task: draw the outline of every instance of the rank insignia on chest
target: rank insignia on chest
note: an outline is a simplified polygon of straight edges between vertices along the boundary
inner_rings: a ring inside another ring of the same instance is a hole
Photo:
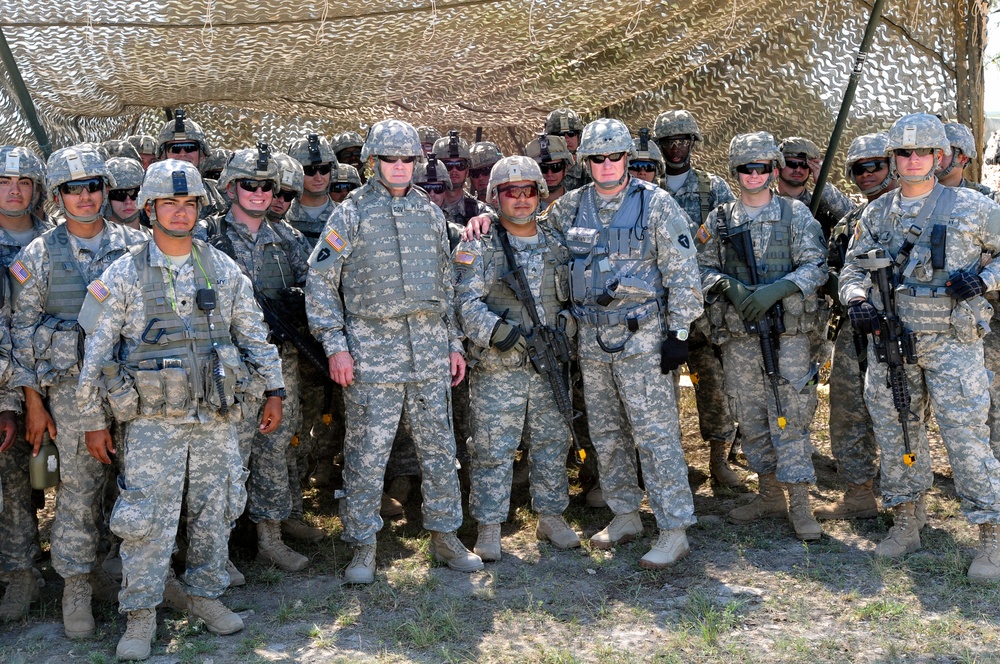
[[[707,243],[711,236],[711,235],[704,224],[702,224],[697,231],[696,238],[703,244]]]
[[[455,262],[459,264],[466,265],[471,265],[475,259],[475,255],[469,252],[460,251],[456,253],[455,258]]]
[[[346,243],[335,230],[331,229],[331,230],[326,237],[325,240],[332,248],[338,252],[342,251]]]
[[[103,303],[110,294],[110,292],[100,279],[92,281],[88,288],[89,293],[99,302]]]
[[[13,263],[9,269],[11,274],[17,279],[19,283],[23,285],[31,276],[31,274],[19,259]]]

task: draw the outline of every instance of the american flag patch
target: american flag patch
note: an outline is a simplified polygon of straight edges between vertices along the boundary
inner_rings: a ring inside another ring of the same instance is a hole
[[[475,255],[469,252],[460,251],[456,253],[455,258],[455,262],[464,265],[471,265],[475,259]]]
[[[703,244],[707,243],[711,236],[703,223],[697,231],[696,238]]]
[[[89,285],[88,290],[90,293],[97,301],[102,303],[108,297],[110,293],[106,286],[99,280],[95,280]]]
[[[18,281],[22,286],[31,276],[31,274],[19,259],[13,263],[9,269],[11,273]]]
[[[342,251],[346,243],[335,230],[331,229],[331,230],[326,237],[325,240],[332,248],[338,252]]]

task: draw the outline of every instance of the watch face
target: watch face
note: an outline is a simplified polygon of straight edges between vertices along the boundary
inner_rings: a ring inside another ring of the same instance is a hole
[[[689,334],[687,330],[679,330],[675,332],[677,340],[682,341],[687,341]]]

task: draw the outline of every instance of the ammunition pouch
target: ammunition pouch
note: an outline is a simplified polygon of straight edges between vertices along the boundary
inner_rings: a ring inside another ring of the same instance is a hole
[[[37,380],[41,387],[50,387],[67,378],[78,375],[83,354],[83,331],[75,320],[67,320],[47,315],[35,330],[32,340],[36,363],[35,368]]]

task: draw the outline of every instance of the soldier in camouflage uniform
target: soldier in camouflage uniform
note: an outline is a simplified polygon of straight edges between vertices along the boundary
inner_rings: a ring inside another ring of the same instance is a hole
[[[358,169],[351,165],[340,163],[331,177],[330,197],[337,204],[342,203],[353,190],[359,188],[363,182],[360,175]]]
[[[354,168],[358,174],[359,178],[363,178],[363,164],[360,155],[364,140],[362,136],[356,132],[352,131],[347,131],[338,135],[331,142],[332,148],[339,164]]]
[[[141,212],[137,204],[138,194],[145,172],[140,162],[126,157],[116,157],[107,160],[106,164],[109,174],[114,182],[114,187],[108,190],[108,220],[119,224],[128,226],[135,230],[141,230],[145,227],[140,224]]]
[[[643,128],[640,132],[640,137],[633,140],[634,155],[630,155],[628,169],[631,176],[641,180],[655,184],[659,184],[665,173],[665,165],[662,154],[658,146],[648,136],[648,128]]]
[[[217,183],[222,171],[233,155],[233,151],[223,148],[212,148],[201,169],[203,176],[203,180],[211,180]]]
[[[272,157],[267,144],[259,143],[257,148],[238,150],[223,170],[219,185],[233,203],[229,213],[210,221],[209,244],[229,255],[251,281],[256,295],[269,301],[272,308],[285,318],[287,324],[298,327],[293,319],[296,301],[302,304],[302,290],[307,270],[307,259],[296,231],[286,224],[269,222],[265,218],[275,191],[279,191],[282,184],[280,162]],[[292,440],[301,425],[299,402],[299,353],[289,339],[278,345],[286,394],[282,424],[270,434],[257,432],[256,418],[246,418],[237,424],[242,463],[251,470],[247,486],[249,519],[256,524],[258,538],[258,561],[271,563],[286,571],[300,571],[308,565],[308,558],[287,547],[281,539],[282,522],[289,518],[293,504],[292,491],[301,496],[299,481],[290,484],[287,456],[293,456],[298,451],[291,447]]]
[[[533,507],[539,514],[536,536],[561,548],[579,547],[580,539],[561,516],[569,502],[566,460],[571,440],[568,426],[559,410],[548,377],[539,374],[527,357],[525,336],[532,332],[532,321],[523,303],[501,279],[515,267],[522,267],[542,324],[555,329],[575,331],[575,321],[568,310],[568,252],[561,234],[549,227],[536,224],[537,198],[547,187],[537,164],[529,157],[511,156],[494,165],[487,199],[499,212],[500,224],[491,235],[458,246],[455,252],[457,310],[460,324],[470,342],[470,384],[473,419],[470,480],[470,512],[480,525],[475,551],[484,561],[497,561],[501,558],[500,526],[509,513],[514,456],[527,425],[530,443],[530,487]],[[506,237],[517,265],[508,265],[502,238]]]
[[[993,197],[993,191],[985,185],[965,179],[965,169],[968,164],[977,157],[978,153],[974,136],[969,128],[964,124],[953,122],[944,124],[952,151],[951,155],[943,160],[943,167],[936,172],[935,176],[942,185],[952,187],[962,187],[972,189],[988,197]]]
[[[865,394],[881,456],[881,488],[884,505],[893,509],[894,524],[887,538],[876,547],[877,556],[900,557],[921,547],[917,502],[933,483],[929,446],[923,434],[930,402],[937,420],[966,517],[980,528],[980,548],[967,573],[972,581],[1000,580],[1000,497],[996,490],[1000,477],[1000,463],[989,448],[989,377],[984,363],[982,339],[993,311],[983,295],[1000,287],[1000,263],[991,260],[980,270],[982,255],[1000,253],[1000,205],[965,188],[948,188],[937,183],[934,174],[952,148],[942,123],[934,115],[919,113],[900,117],[889,131],[886,152],[900,189],[869,203],[858,224],[840,279],[840,294],[856,330],[866,335],[879,326],[880,298],[870,302],[868,276],[860,261],[873,249],[882,249],[893,262],[896,307],[905,332],[914,334],[916,362],[904,364],[911,399],[908,429],[922,435],[910,436],[914,465],[904,463],[903,432],[887,380],[887,364],[878,361],[873,343],[869,347]]]
[[[191,236],[201,206],[209,202],[198,170],[186,162],[168,159],[149,167],[139,198],[153,225],[153,239],[134,248],[89,285],[79,321],[86,333],[86,349],[75,402],[83,418],[97,423],[106,405],[119,421],[127,422],[124,471],[119,478],[120,494],[111,517],[111,528],[121,539],[124,584],[119,596],[121,612],[128,614],[128,626],[118,645],[117,656],[124,661],[147,658],[156,629],[156,607],[164,596],[165,583],[214,634],[230,634],[243,629],[242,620],[216,599],[228,588],[227,543],[231,527],[245,506],[247,470],[242,466],[235,423],[244,417],[253,418],[265,397],[260,432],[267,435],[280,425],[283,388],[278,350],[266,341],[267,332],[249,280],[229,257]],[[183,577],[167,579],[185,484],[190,545]],[[115,450],[107,429],[87,431],[87,449],[105,464]]]
[[[772,135],[764,131],[734,136],[729,147],[730,172],[740,185],[740,199],[717,207],[699,229],[701,244],[698,254],[714,342],[721,344],[727,389],[741,432],[742,447],[751,469],[759,475],[759,493],[749,504],[732,509],[727,517],[735,523],[747,523],[767,517],[787,515],[798,539],[818,540],[822,531],[809,506],[809,485],[815,482],[809,426],[815,406],[817,368],[810,358],[808,333],[818,325],[816,292],[827,280],[826,252],[820,227],[803,203],[777,196],[769,188],[784,160]],[[780,350],[776,354],[778,376],[768,377],[759,334],[748,329],[748,324],[764,325],[778,303],[784,305],[784,329],[770,329]],[[752,275],[746,258],[737,254],[732,236],[748,231],[759,272]],[[783,485],[788,489],[789,501],[787,505]]]
[[[157,136],[156,151],[157,159],[176,159],[190,163],[201,171],[211,152],[205,133],[199,124],[188,118],[184,110],[178,109],[173,112],[173,119],[166,122],[161,128]],[[229,204],[212,182],[204,182],[210,203],[201,207],[201,219],[225,213]]]
[[[12,298],[12,336],[15,365],[11,384],[24,390],[27,439],[37,453],[46,430],[60,451],[60,481],[51,538],[52,566],[64,579],[63,624],[68,638],[90,637],[95,631],[90,578],[97,556],[100,501],[111,470],[90,456],[84,443],[85,431],[109,427],[109,419],[102,410],[86,418],[75,405],[76,384],[80,368],[81,329],[76,319],[85,296],[87,284],[132,246],[145,240],[146,234],[123,225],[107,223],[102,214],[108,189],[116,186],[101,155],[92,148],[82,146],[60,149],[51,155],[46,166],[46,190],[66,220],[26,245],[10,267]]]
[[[37,522],[32,502],[28,466],[31,447],[25,442],[23,418],[20,414],[17,418],[17,438],[14,445],[3,444],[4,451],[0,455],[0,557],[0,571],[6,575],[7,589],[0,606],[0,622],[19,619],[26,613],[32,600],[38,598],[39,592],[32,570],[33,560],[39,550]],[[4,145],[0,150],[0,266],[5,272],[21,249],[52,226],[31,213],[45,190],[45,164],[29,149]],[[21,391],[12,388],[8,382],[6,386],[11,392],[0,391],[0,411],[12,410],[21,413]],[[0,412],[1,427],[6,430],[8,416]],[[9,297],[6,297],[6,316],[9,324]]]
[[[539,167],[546,182],[547,194],[539,196],[539,213],[543,212],[553,203],[566,193],[565,180],[568,170],[574,163],[574,158],[566,144],[566,139],[561,136],[553,135],[539,134],[536,138],[527,144],[524,149],[527,156],[535,160]]]
[[[445,193],[443,203],[440,207],[448,221],[464,227],[469,219],[480,214],[486,214],[490,212],[489,206],[472,196],[467,195],[464,189],[470,167],[470,149],[466,141],[458,136],[458,131],[453,131],[435,142],[432,152],[447,171],[452,183],[452,188]]]
[[[299,199],[294,202],[284,217],[289,224],[304,235],[307,241],[306,250],[310,252],[316,244],[320,233],[336,206],[329,194],[332,172],[337,167],[338,163],[331,147],[327,140],[314,133],[310,134],[293,142],[286,153],[304,167],[304,189]]]
[[[783,139],[779,146],[785,160],[785,165],[781,170],[777,183],[777,191],[779,195],[795,199],[810,207],[812,202],[812,190],[807,187],[810,178],[818,179],[822,164],[822,157],[819,147],[811,140],[801,137],[791,137]],[[831,183],[827,182],[824,188],[821,201],[815,217],[822,227],[825,240],[828,241],[833,228],[842,218],[853,210],[855,205],[850,198]]]
[[[139,155],[144,170],[148,169],[149,165],[157,160],[157,142],[155,137],[148,135],[133,135],[126,138],[133,146]]]
[[[348,583],[374,582],[376,535],[382,524],[378,509],[385,468],[401,411],[409,415],[421,464],[424,526],[432,531],[431,550],[454,570],[471,571],[482,569],[482,560],[467,550],[454,533],[463,521],[455,462],[455,444],[449,416],[449,384],[461,382],[465,372],[461,335],[454,314],[451,264],[444,217],[420,190],[411,186],[413,165],[422,152],[417,131],[404,121],[386,120],[373,125],[362,152],[374,176],[337,209],[311,257],[306,293],[310,326],[329,356],[331,379],[345,387],[348,435],[345,444],[345,496],[341,508],[345,539],[355,545],[354,556],[344,575]]]
[[[552,111],[547,115],[544,125],[543,132],[547,135],[560,136],[565,140],[567,147],[574,159],[567,168],[563,184],[566,192],[571,191],[582,186],[590,181],[590,176],[585,164],[577,158],[577,150],[584,124],[579,114],[568,108],[560,108]]]
[[[829,381],[830,400],[829,429],[831,450],[840,474],[847,482],[847,489],[841,501],[815,510],[817,519],[871,518],[878,515],[878,503],[872,486],[877,472],[877,449],[870,415],[864,401],[864,377],[867,365],[867,342],[864,336],[841,328],[837,333]],[[828,292],[833,296],[837,295],[836,283],[846,257],[849,241],[867,204],[895,188],[897,183],[889,171],[889,164],[885,154],[887,135],[883,133],[860,135],[850,144],[845,164],[845,176],[853,181],[868,200],[842,219],[833,230],[829,245],[828,264],[830,275]],[[859,363],[859,348],[863,352]]]
[[[129,158],[141,164],[142,160],[138,152],[132,144],[127,139],[111,139],[113,140],[104,141],[101,145],[103,149],[107,154],[107,160],[120,157]]]
[[[732,191],[720,176],[692,167],[691,155],[703,137],[692,114],[684,109],[661,112],[654,121],[653,137],[664,160],[664,173],[660,184],[687,214],[693,225],[692,235],[700,240],[707,236],[697,230],[707,221],[709,213],[718,206],[735,200]],[[711,332],[707,317],[703,315],[692,326],[687,365],[694,385],[701,437],[710,445],[710,475],[717,484],[732,488],[742,486],[741,479],[728,463],[727,456],[736,435],[736,428],[725,388],[725,381],[719,346],[711,341]]]
[[[505,157],[497,144],[487,141],[480,141],[472,144],[470,148],[470,165],[469,176],[474,195],[482,202],[487,202],[487,190],[492,166]]]
[[[429,156],[434,150],[434,145],[436,141],[442,137],[440,131],[431,126],[420,126],[416,128],[424,157]]]

